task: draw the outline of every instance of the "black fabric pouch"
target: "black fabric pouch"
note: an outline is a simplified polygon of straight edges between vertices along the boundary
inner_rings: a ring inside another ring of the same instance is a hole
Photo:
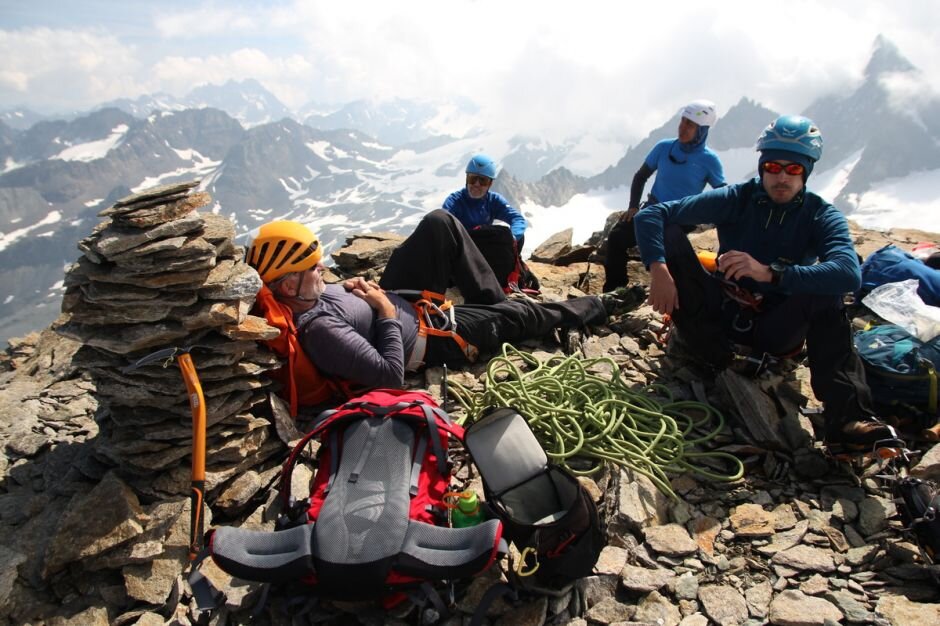
[[[525,586],[559,588],[590,574],[606,542],[595,503],[587,491],[574,476],[564,469],[550,462],[523,415],[510,407],[492,409],[465,430],[465,444],[482,476],[486,501],[489,508],[504,524],[504,536],[520,550],[524,561],[519,569],[519,583]]]

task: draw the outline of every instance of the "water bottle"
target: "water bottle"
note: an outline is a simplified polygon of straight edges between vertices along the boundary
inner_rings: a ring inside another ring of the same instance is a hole
[[[457,528],[461,528],[470,527],[478,524],[483,521],[483,513],[476,493],[469,491],[458,494],[456,506],[451,512],[451,517],[452,527]]]

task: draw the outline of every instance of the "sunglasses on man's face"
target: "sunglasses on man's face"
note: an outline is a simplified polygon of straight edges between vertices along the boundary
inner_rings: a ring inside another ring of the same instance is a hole
[[[485,176],[475,175],[468,175],[467,180],[468,184],[471,184],[483,186],[488,186],[493,180]]]
[[[763,171],[770,174],[778,174],[784,171],[787,175],[794,176],[802,176],[806,170],[802,164],[796,163],[783,164],[775,161],[767,161],[762,164]]]

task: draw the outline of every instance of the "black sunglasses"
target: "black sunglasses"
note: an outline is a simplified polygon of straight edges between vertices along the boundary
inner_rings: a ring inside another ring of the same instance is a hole
[[[467,176],[467,180],[468,184],[474,184],[484,186],[488,186],[493,181],[490,178],[483,176],[471,174]]]

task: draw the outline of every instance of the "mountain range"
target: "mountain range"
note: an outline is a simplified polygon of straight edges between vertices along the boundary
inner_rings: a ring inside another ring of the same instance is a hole
[[[212,210],[232,218],[241,237],[263,222],[283,217],[311,224],[329,250],[351,233],[373,230],[408,232],[426,211],[439,207],[444,197],[461,186],[464,165],[472,154],[484,150],[501,161],[502,169],[494,188],[523,210],[531,224],[530,246],[563,227],[574,226],[576,239],[600,228],[609,211],[625,208],[630,179],[655,141],[675,135],[678,113],[633,146],[620,146],[617,158],[594,137],[576,137],[555,144],[529,135],[487,131],[470,102],[356,101],[336,108],[313,104],[293,113],[255,80],[200,87],[182,98],[161,94],[107,103],[93,111],[47,120],[25,110],[0,112],[0,338],[4,339],[46,326],[59,314],[64,269],[77,258],[76,244],[99,220],[95,214],[125,195],[154,185],[199,178],[216,203]],[[878,37],[862,80],[852,92],[822,96],[803,111],[823,128],[826,149],[809,185],[867,227],[905,226],[940,231],[940,211],[923,211],[937,202],[940,171],[940,100],[897,88],[917,83],[919,72],[890,41]],[[743,96],[710,130],[709,144],[722,159],[730,182],[753,176],[756,165],[755,136],[777,113]]]

